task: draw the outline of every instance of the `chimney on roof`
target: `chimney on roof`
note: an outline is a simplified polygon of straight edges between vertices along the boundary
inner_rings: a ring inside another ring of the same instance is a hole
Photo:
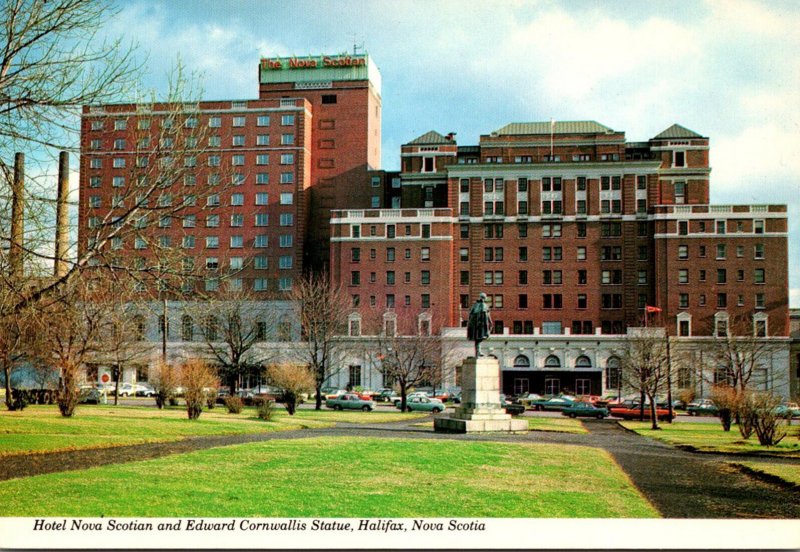
[[[456,133],[454,132],[450,132],[446,135],[446,139],[449,141],[453,141],[455,139]]]

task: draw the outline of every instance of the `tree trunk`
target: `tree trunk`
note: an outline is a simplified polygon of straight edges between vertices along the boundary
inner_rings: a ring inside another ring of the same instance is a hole
[[[654,396],[649,396],[650,404],[651,426],[651,430],[659,430],[660,428],[658,424],[657,409],[656,401]]]
[[[115,386],[114,393],[114,406],[118,405],[119,395],[119,387],[120,371],[118,366],[113,369]]]
[[[322,400],[321,391],[321,387],[319,384],[315,389],[315,410],[321,410]]]
[[[10,376],[11,370],[8,362],[5,362],[3,366],[3,370],[5,378],[5,403],[8,410],[13,410],[13,406],[12,393],[10,383]]]
[[[405,382],[401,382],[400,385],[401,404],[400,409],[401,412],[405,412],[407,404],[407,390]]]

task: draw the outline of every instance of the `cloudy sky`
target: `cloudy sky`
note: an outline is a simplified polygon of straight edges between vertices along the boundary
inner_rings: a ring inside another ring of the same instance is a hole
[[[352,51],[354,42],[364,46],[383,73],[383,168],[399,168],[399,145],[429,130],[456,132],[459,144],[477,144],[478,137],[510,122],[589,119],[625,132],[629,141],[646,140],[676,122],[711,139],[712,201],[716,203],[784,203],[790,206],[790,282],[792,306],[800,307],[800,37],[800,2],[731,0],[702,2],[578,1],[563,2],[527,0],[486,1],[402,0],[183,1],[119,0],[121,11],[107,31],[138,43],[143,57],[146,53],[146,86],[165,91],[169,69],[179,55],[187,69],[201,73],[204,99],[244,99],[257,97],[257,66],[260,56],[299,55]]]

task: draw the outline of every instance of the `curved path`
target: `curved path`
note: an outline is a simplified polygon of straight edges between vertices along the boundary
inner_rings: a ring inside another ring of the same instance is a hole
[[[535,431],[521,435],[499,434],[437,434],[429,428],[416,426],[426,420],[416,419],[412,421],[378,424],[338,424],[332,428],[299,430],[240,435],[200,437],[165,443],[152,443],[110,448],[17,455],[0,457],[0,480],[142,460],[222,446],[279,439],[294,439],[321,436],[367,436],[384,438],[441,439],[541,443],[591,446],[606,450],[653,505],[667,518],[800,518],[800,503],[797,490],[751,478],[727,464],[732,460],[753,459],[795,464],[800,471],[800,459],[772,459],[714,454],[700,454],[683,451],[626,430],[613,421],[585,421],[590,434],[575,434]]]

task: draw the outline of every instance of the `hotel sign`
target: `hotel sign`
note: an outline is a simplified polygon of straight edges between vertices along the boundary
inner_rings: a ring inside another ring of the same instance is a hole
[[[305,69],[332,68],[341,68],[364,67],[368,64],[366,56],[351,56],[347,55],[333,56],[324,56],[313,57],[267,58],[260,59],[260,66],[262,70],[282,70]]]

